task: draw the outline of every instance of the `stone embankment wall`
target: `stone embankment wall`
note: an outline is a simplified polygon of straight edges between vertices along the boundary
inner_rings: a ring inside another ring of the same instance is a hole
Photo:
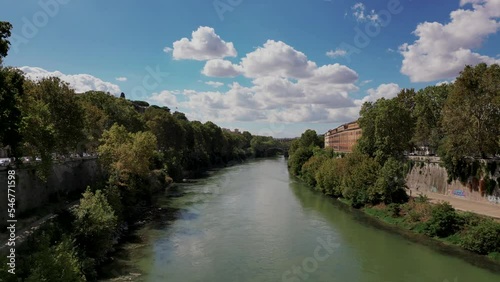
[[[500,191],[498,184],[492,195],[487,195],[484,188],[484,181],[472,177],[465,183],[455,180],[450,183],[447,182],[448,176],[446,169],[440,166],[440,161],[438,157],[411,157],[415,162],[415,164],[410,172],[407,176],[407,185],[411,190],[413,195],[417,195],[419,191],[432,192],[466,200],[476,201],[498,205],[500,208]],[[500,173],[498,168],[492,176],[490,173],[490,178],[497,179],[500,177]]]
[[[15,169],[17,178],[15,190],[16,204],[16,216],[20,215],[24,212],[40,207],[48,203],[50,199],[53,195],[60,194],[65,195],[76,192],[83,192],[86,187],[100,180],[102,174],[96,159],[79,159],[53,165],[51,173],[46,182],[41,181],[36,175],[34,167],[28,167]],[[0,222],[5,222],[7,218],[7,180],[8,176],[6,167],[1,169],[0,174]]]

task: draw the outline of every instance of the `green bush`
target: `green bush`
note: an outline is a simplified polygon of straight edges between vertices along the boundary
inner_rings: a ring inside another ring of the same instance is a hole
[[[442,202],[432,207],[430,220],[426,222],[425,233],[430,236],[447,237],[453,234],[458,230],[459,226],[459,217],[452,206],[446,202]]]
[[[29,282],[52,281],[78,282],[86,280],[80,269],[80,263],[74,249],[73,243],[70,239],[66,238],[57,245],[52,247],[45,246],[41,251],[32,256],[31,274],[25,281]]]
[[[403,163],[398,161],[393,158],[389,158],[382,167],[379,171],[377,180],[374,186],[370,189],[371,199],[373,203],[383,202],[387,204],[394,203],[404,203],[408,201],[408,197],[406,193],[405,167]]]
[[[289,158],[288,164],[293,175],[300,176],[301,170],[303,165],[312,157],[313,153],[313,149],[309,147],[299,147]]]
[[[342,196],[342,184],[343,178],[346,173],[346,158],[336,158],[334,159],[329,159],[324,162],[319,169],[316,174],[317,187],[321,191],[326,194],[334,197],[338,197]]]
[[[112,208],[108,202],[105,195],[98,189],[94,194],[88,188],[80,201],[80,205],[73,212],[76,218],[75,223],[75,235],[78,247],[85,252],[85,256],[94,259],[98,264],[105,260],[106,256],[113,247],[114,240],[117,224],[117,219]]]
[[[418,197],[415,198],[415,202],[420,203],[427,203],[429,202],[429,198],[425,195],[423,194],[419,194]]]
[[[315,176],[318,170],[322,164],[326,161],[327,157],[319,155],[320,156],[313,156],[306,162],[304,164],[301,169],[301,173],[302,179],[303,180],[309,185],[313,187],[317,186],[316,185],[316,178]]]
[[[343,178],[343,191],[342,196],[352,201],[352,207],[359,208],[369,203],[373,204],[378,202],[378,196],[377,192],[374,188],[376,182],[378,178],[380,167],[379,163],[375,161],[375,159],[369,157],[368,155],[357,152],[353,152],[346,157],[347,163],[346,171],[348,171]]]
[[[401,209],[401,205],[397,203],[390,203],[387,208],[392,217],[399,217],[400,215]]]
[[[468,228],[462,232],[462,236],[460,244],[465,249],[481,254],[485,255],[489,253],[496,252],[500,252],[500,224],[495,222],[490,219],[485,219],[480,221],[477,225],[473,226],[468,226]]]

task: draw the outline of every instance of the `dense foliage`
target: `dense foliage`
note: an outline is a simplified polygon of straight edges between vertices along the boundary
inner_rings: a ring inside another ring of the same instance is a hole
[[[354,207],[360,207],[366,204],[388,203],[401,203],[407,200],[405,189],[405,173],[407,169],[404,163],[391,157],[384,163],[380,164],[375,158],[364,153],[357,149],[352,153],[345,155],[337,153],[330,149],[323,150],[317,145],[322,145],[316,131],[308,130],[300,138],[293,141],[290,148],[290,156],[288,162],[290,172],[325,194],[336,197],[343,197],[350,200]]]

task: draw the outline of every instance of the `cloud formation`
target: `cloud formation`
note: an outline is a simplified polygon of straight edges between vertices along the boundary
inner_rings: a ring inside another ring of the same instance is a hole
[[[177,90],[166,90],[155,94],[148,100],[170,107],[174,105],[187,110],[189,118],[203,121],[228,122],[266,122],[289,123],[307,122],[312,123],[343,123],[357,118],[362,101],[371,101],[381,97],[394,97],[399,91],[399,86],[395,84],[384,84],[367,92],[367,96],[359,100],[352,99],[351,95],[360,89],[356,85],[359,77],[356,71],[339,63],[322,65],[310,60],[304,53],[281,41],[267,40],[263,45],[244,55],[239,62],[232,62],[223,58],[236,53],[220,52],[209,60],[206,52],[198,52],[197,55],[184,56],[192,59],[207,60],[201,73],[209,77],[244,77],[250,79],[249,85],[243,85],[238,82],[233,82],[227,91],[199,91],[191,89]],[[210,38],[222,44],[227,44],[213,33],[213,29],[206,27],[201,31],[211,34]],[[341,56],[345,54],[344,50],[337,49],[326,53],[331,57]],[[208,81],[204,83],[216,88],[224,85],[220,82]],[[189,43],[198,42],[200,29],[193,33],[193,38]],[[176,95],[182,95],[182,100],[178,100]],[[174,59],[177,48],[174,43]],[[202,50],[194,47],[188,50]],[[370,82],[365,80],[361,85]],[[207,45],[196,43],[197,46]]]
[[[396,97],[397,95],[401,90],[401,89],[398,84],[393,83],[390,83],[386,84],[381,84],[376,88],[371,88],[366,91],[368,95],[364,97],[364,98],[360,100],[356,100],[355,102],[357,105],[361,105],[366,102],[374,102],[379,99],[381,98],[390,99]]]
[[[219,59],[214,59],[206,62],[206,63],[202,72],[205,76],[214,77],[234,77],[242,74],[243,72],[241,67],[230,62],[230,61]]]
[[[127,81],[127,77],[119,77],[115,78],[117,81],[123,82]]]
[[[216,34],[214,28],[203,26],[194,31],[193,30],[191,39],[183,38],[173,43],[173,54],[173,58],[177,60],[186,59],[204,61],[204,60],[219,59],[227,57],[236,57],[237,53],[233,43],[224,41]],[[163,50],[168,53],[168,52],[172,51],[172,48],[167,47]]]
[[[68,75],[63,73],[59,71],[55,71],[51,72],[39,67],[24,66],[19,68],[20,70],[24,72],[27,78],[37,81],[48,77],[57,77],[66,82],[74,89],[76,93],[81,93],[92,90],[108,92],[114,95],[117,95],[121,93],[119,86],[109,82],[106,82],[96,77],[89,74],[80,74]]]
[[[164,106],[166,106],[170,108],[175,107],[178,105],[177,97],[174,95],[179,92],[168,91],[167,90],[163,91],[159,92],[161,93],[153,93],[151,97],[147,100],[150,102]]]
[[[446,24],[435,22],[428,22],[420,23],[413,33],[419,38],[412,44],[405,43],[398,48],[403,57],[401,72],[409,77],[412,82],[426,82],[452,78],[456,77],[466,65],[475,65],[482,62],[489,64],[500,63],[498,59],[477,53],[472,50],[481,46],[488,36],[497,32],[500,28],[500,0],[460,0],[461,7],[472,3],[472,9],[458,9],[450,13],[450,22]]]
[[[208,85],[209,85],[215,88],[216,88],[220,87],[224,85],[224,83],[212,81],[208,81],[204,83]]]
[[[331,57],[329,58],[343,57],[347,55],[347,51],[342,49],[337,49],[335,50],[331,50],[326,52],[326,56]]]
[[[351,7],[353,14],[354,18],[359,22],[365,22],[369,21],[374,22],[378,22],[379,20],[379,16],[374,12],[376,11],[372,10],[367,13],[366,12],[366,6],[362,3],[357,3]]]

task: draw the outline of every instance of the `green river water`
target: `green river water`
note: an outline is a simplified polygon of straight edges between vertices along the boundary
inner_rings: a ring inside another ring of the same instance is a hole
[[[125,245],[118,255],[112,273],[133,273],[133,281],[295,281],[384,282],[406,281],[411,282],[489,282],[500,281],[500,272],[491,269],[483,258],[464,252],[418,236],[404,235],[336,201],[313,191],[308,187],[289,176],[284,157],[249,162],[220,170],[194,183],[177,185],[158,197],[158,206],[162,208],[154,220],[135,232],[132,240]]]

